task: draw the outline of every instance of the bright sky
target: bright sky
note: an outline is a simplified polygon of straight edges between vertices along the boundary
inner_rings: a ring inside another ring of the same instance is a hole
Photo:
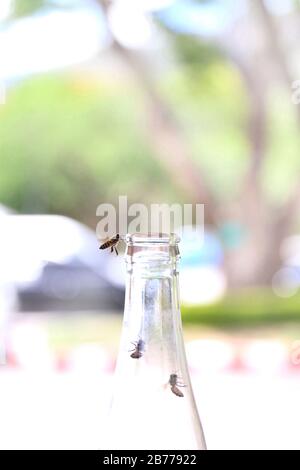
[[[2,21],[4,19],[9,15],[11,6],[11,0],[2,0],[0,4],[0,21]]]
[[[239,13],[244,6],[245,0],[240,0],[237,2],[234,0],[217,0],[211,3],[204,3],[201,5],[191,0],[175,0],[168,9],[164,10],[159,13],[160,18],[164,20],[166,24],[173,29],[185,33],[189,33],[199,35],[214,36],[219,34],[231,24],[233,17],[239,14]]]
[[[83,62],[93,58],[101,48],[106,46],[108,39],[100,9],[95,7],[92,1],[82,0],[61,0],[62,4],[77,4],[76,8],[63,10],[46,10],[31,17],[20,19],[7,26],[0,28],[0,81],[6,82],[32,74],[44,72]],[[115,0],[110,16],[110,26],[115,35],[126,47],[141,48],[149,46],[155,39],[157,32],[148,12],[153,12],[171,28],[180,32],[210,36],[221,34],[241,12],[247,0],[216,0],[212,2],[197,3],[193,0]],[[10,9],[11,0],[0,0],[0,21],[6,18]],[[267,0],[273,7],[283,2],[277,0]]]
[[[73,11],[54,11],[33,16],[16,21],[0,32],[0,79],[5,81],[35,73],[43,72],[53,69],[79,63],[95,56],[101,44],[105,45],[106,35],[100,14],[90,9],[77,9]]]
[[[76,0],[77,7],[72,9],[45,11],[30,17],[17,20],[12,24],[0,30],[0,80],[6,82],[32,74],[44,72],[83,62],[94,57],[102,46],[106,45],[108,38],[100,10],[87,1]],[[156,30],[148,12],[155,12],[171,27],[179,31],[214,35],[219,31],[230,21],[228,3],[233,0],[227,0],[225,8],[223,1],[217,1],[212,6],[198,4],[190,0],[116,0],[109,16],[110,26],[115,36],[127,47],[138,48],[146,47],[155,41]],[[9,14],[10,0],[0,0],[0,20]],[[72,0],[61,0],[61,4],[66,3],[72,4]]]

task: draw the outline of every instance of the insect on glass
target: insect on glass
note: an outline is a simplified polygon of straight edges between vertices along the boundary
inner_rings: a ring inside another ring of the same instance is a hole
[[[184,395],[178,387],[185,387],[185,385],[179,382],[177,374],[171,374],[169,380],[169,385],[170,383],[171,390],[176,396],[180,397],[184,397]]]
[[[138,342],[132,343],[134,345],[134,349],[129,352],[133,352],[132,353],[130,356],[131,358],[138,359],[143,355],[144,345],[144,341],[140,339],[140,340],[136,341]]]

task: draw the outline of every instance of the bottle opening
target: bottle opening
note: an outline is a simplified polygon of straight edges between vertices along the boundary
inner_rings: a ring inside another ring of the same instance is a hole
[[[135,244],[139,245],[143,244],[164,245],[175,246],[180,242],[180,238],[176,234],[172,233],[168,234],[164,233],[150,233],[148,234],[137,233],[133,234],[127,234],[125,238],[127,245],[135,245]]]
[[[127,244],[126,254],[128,262],[137,261],[147,261],[162,260],[169,261],[175,258],[176,260],[179,256],[178,244],[180,240],[177,235],[172,233],[170,234],[161,233],[155,234],[151,233],[147,234],[134,233],[136,234],[126,234],[125,240]]]

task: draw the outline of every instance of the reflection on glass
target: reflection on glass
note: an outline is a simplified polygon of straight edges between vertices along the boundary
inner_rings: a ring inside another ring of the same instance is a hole
[[[205,441],[193,394],[186,361],[182,332],[178,293],[178,279],[177,262],[179,255],[177,238],[173,235],[148,236],[135,235],[127,237],[127,249],[126,253],[127,273],[126,300],[122,336],[115,377],[114,392],[108,423],[102,443],[105,449],[205,449]]]

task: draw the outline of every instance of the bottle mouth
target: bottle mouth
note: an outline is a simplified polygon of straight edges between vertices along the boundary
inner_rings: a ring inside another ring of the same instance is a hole
[[[180,238],[176,234],[172,233],[168,234],[164,233],[150,233],[146,234],[140,233],[135,233],[133,234],[126,234],[125,240],[128,246],[139,245],[159,245],[166,246],[164,245],[172,246],[176,246],[180,242]]]
[[[154,233],[146,234],[134,233],[136,234],[126,234],[125,240],[127,244],[126,253],[126,258],[127,262],[158,262],[162,261],[169,262],[173,259],[178,259],[180,255],[178,245],[180,238],[174,233],[168,234],[163,233],[153,234]]]

